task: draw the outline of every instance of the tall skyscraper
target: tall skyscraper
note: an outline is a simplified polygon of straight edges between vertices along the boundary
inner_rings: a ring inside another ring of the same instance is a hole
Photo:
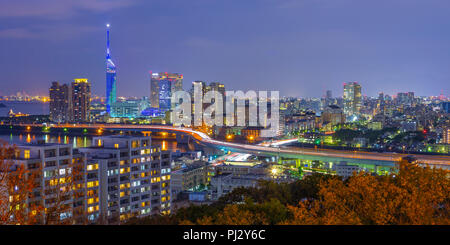
[[[399,92],[401,93],[397,93],[397,95],[395,101],[397,104],[398,105],[412,105],[414,102],[414,97],[415,99],[414,92]]]
[[[73,121],[78,122],[85,122],[89,121],[89,113],[91,94],[91,89],[90,84],[87,79],[74,79],[74,82],[72,82],[71,90],[72,98],[72,106],[73,114],[72,112]]]
[[[182,84],[183,78],[182,74],[173,73],[169,73],[165,72],[166,73],[151,73],[151,87],[150,102],[152,108],[159,108],[162,113],[166,111],[171,109],[171,102],[170,98],[174,92],[183,90]]]
[[[211,91],[215,91],[219,92],[222,96],[223,97],[225,97],[225,85],[221,83],[217,82],[211,82],[209,86],[211,87]]]
[[[347,84],[345,82],[344,85],[344,97],[343,95],[344,103],[344,114],[348,117],[358,116],[361,108],[362,102],[361,89],[361,85],[360,85],[356,82],[351,82]]]
[[[116,75],[116,67],[111,58],[110,51],[110,40],[109,36],[110,30],[110,26],[111,25],[107,24],[107,45],[106,66],[106,107],[107,113],[111,113],[111,105],[116,102],[116,84],[117,80]]]
[[[61,85],[57,82],[52,82],[52,85],[49,90],[50,100],[49,107],[50,111],[50,120],[54,122],[61,123],[67,122],[71,121],[72,103],[70,90],[68,84],[63,84]]]
[[[326,99],[332,99],[332,91],[331,90],[327,90],[326,93]]]
[[[321,109],[325,110],[326,107],[332,104],[333,104],[332,93],[332,91],[331,90],[327,90],[326,93],[324,100],[322,100],[323,104],[322,102],[323,108]]]

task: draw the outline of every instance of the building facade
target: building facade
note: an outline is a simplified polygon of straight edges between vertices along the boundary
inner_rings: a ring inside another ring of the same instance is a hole
[[[151,73],[151,77],[150,88],[151,91],[150,96],[150,103],[152,108],[156,108],[160,109],[162,114],[171,109],[171,95],[177,91],[182,91],[183,89],[182,85],[183,79],[183,74],[171,73],[164,72],[166,73]]]
[[[23,208],[25,212],[30,213],[35,217],[33,223],[40,224],[73,224],[74,210],[73,206],[74,194],[73,188],[74,182],[73,178],[74,157],[78,158],[81,156],[75,156],[71,145],[59,144],[53,144],[41,142],[17,145],[17,150],[13,160],[15,170],[21,165],[27,171],[36,177],[32,180],[34,184],[29,191],[28,195],[22,197],[21,203],[13,202],[19,198],[21,188],[28,188],[19,184],[9,191],[10,205],[17,210]],[[31,174],[26,177],[30,178]]]
[[[88,122],[90,118],[90,112],[89,112],[91,100],[91,88],[90,84],[87,79],[82,78],[74,79],[71,86],[72,104],[72,120],[75,122]]]
[[[88,148],[82,148],[79,150],[87,155],[87,159],[96,164],[101,171],[98,180],[98,185],[101,189],[99,212],[99,217],[104,217],[104,221],[108,224],[119,224],[125,222],[129,219],[135,217],[144,217],[156,213],[169,214],[171,209],[171,180],[170,153],[151,146],[151,137],[117,136],[94,137],[92,147]],[[97,186],[97,181],[91,184],[87,184],[88,188]]]
[[[55,81],[56,82],[52,82],[52,85],[49,90],[49,95],[50,99],[49,106],[49,110],[50,120],[57,123],[62,123],[66,122],[71,121],[72,101],[71,90],[67,84],[62,84],[62,85]]]
[[[344,103],[344,114],[348,117],[358,116],[361,109],[362,102],[361,87],[357,82],[352,82],[348,83],[344,83],[344,93],[343,97]]]

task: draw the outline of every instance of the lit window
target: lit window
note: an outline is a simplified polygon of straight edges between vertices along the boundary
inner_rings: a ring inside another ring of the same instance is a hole
[[[88,171],[94,170],[98,169],[98,164],[90,164],[92,165],[88,165],[87,168]]]
[[[98,181],[92,181],[87,183],[87,188],[89,188],[93,187],[98,186]]]
[[[29,159],[30,157],[30,151],[28,150],[24,150],[24,157],[25,159]]]
[[[119,148],[119,144],[115,144],[114,146],[115,148]]]

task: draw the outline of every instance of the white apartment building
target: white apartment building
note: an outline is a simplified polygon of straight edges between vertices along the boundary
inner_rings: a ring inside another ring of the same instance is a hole
[[[358,173],[361,170],[358,165],[349,165],[347,162],[343,161],[336,165],[336,173],[338,176],[342,176],[345,179],[352,176],[354,172]]]
[[[258,174],[246,174],[237,176],[231,173],[224,173],[226,174],[217,175],[211,178],[211,183],[210,194],[211,200],[215,201],[225,194],[230,193],[234,189],[240,187],[257,187],[260,180],[271,180],[270,176]]]
[[[84,153],[88,161],[87,166],[91,166],[87,172],[86,185],[87,211],[92,219],[100,218],[101,222],[108,224],[120,224],[133,217],[142,217],[156,213],[169,214],[171,209],[171,186],[170,151],[160,151],[160,147],[151,147],[151,137],[119,136],[106,136],[102,137],[94,137],[90,148],[80,148],[80,152]],[[97,208],[96,204],[97,197],[99,201]],[[93,194],[92,198],[87,194]],[[94,194],[98,190],[98,195]]]
[[[13,169],[21,165],[30,173],[35,173],[36,179],[35,185],[29,196],[24,200],[20,202],[25,205],[14,204],[17,211],[21,208],[26,208],[25,212],[31,212],[37,215],[38,210],[29,210],[33,207],[42,207],[38,220],[39,223],[50,224],[72,223],[73,211],[73,193],[71,189],[72,177],[73,150],[71,145],[38,142],[36,143],[17,144],[17,150],[13,160]],[[19,187],[15,186],[13,191],[9,192],[10,203],[18,203],[12,201],[18,199]],[[56,214],[60,217],[49,217],[48,213]],[[51,211],[56,208],[58,212]]]
[[[160,151],[160,147],[151,147],[151,137],[117,136],[93,137],[92,147],[73,149],[72,145],[62,144],[53,144],[41,142],[18,145],[16,155],[13,160],[15,167],[21,164],[28,170],[37,173],[39,183],[34,188],[30,196],[21,201],[20,205],[10,201],[17,210],[30,206],[42,207],[42,212],[39,223],[45,224],[49,223],[56,224],[66,223],[75,224],[120,224],[133,217],[142,217],[156,213],[169,214],[171,210],[171,184],[170,151]],[[8,194],[10,200],[15,200],[20,197],[14,191]],[[48,217],[46,213],[56,214],[60,217]],[[35,212],[27,208],[26,212]]]

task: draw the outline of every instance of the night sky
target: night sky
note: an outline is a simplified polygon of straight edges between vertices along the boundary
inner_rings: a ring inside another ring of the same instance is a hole
[[[373,96],[382,91],[391,94],[404,91],[414,91],[419,95],[449,95],[450,67],[450,1],[445,0],[243,0],[15,0],[0,0],[0,95],[8,95],[21,90],[33,95],[47,95],[51,81],[69,82],[78,77],[88,78],[92,84],[94,94],[105,96],[105,24],[111,23],[111,51],[118,70],[118,96],[149,96],[149,71],[175,72],[184,74],[184,86],[187,90],[195,80],[224,82],[227,89],[279,90],[283,96],[319,97],[324,95],[327,89],[331,89],[334,96],[342,96],[342,82],[360,81],[364,95]]]

